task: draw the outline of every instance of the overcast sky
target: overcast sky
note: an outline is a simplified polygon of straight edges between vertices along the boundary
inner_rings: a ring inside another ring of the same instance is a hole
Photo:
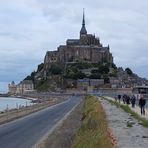
[[[59,45],[64,44],[68,38],[78,38],[82,20],[82,11],[85,7],[86,24],[87,32],[94,34],[99,37],[104,46],[110,45],[111,51],[113,53],[115,64],[124,68],[129,67],[136,73],[143,77],[148,78],[148,64],[147,60],[148,54],[148,1],[146,0],[137,1],[133,0],[92,0],[94,1],[86,0],[12,0],[0,0],[0,81],[7,82],[14,80],[15,81],[19,81],[36,69],[37,65],[43,62],[45,54],[47,50],[55,50]]]

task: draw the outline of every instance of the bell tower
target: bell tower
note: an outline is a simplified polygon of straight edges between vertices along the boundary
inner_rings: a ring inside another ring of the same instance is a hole
[[[83,14],[82,27],[80,31],[80,37],[87,34],[87,31],[85,27],[85,17],[84,8],[83,10]]]

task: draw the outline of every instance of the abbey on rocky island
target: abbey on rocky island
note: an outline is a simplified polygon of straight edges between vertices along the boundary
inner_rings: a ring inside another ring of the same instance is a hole
[[[49,67],[50,69],[51,64],[55,63],[63,65],[67,63],[82,62],[87,62],[96,63],[105,61],[112,64],[113,62],[113,57],[110,51],[109,45],[106,47],[105,47],[100,43],[100,39],[95,37],[95,35],[89,34],[87,34],[87,31],[85,25],[85,16],[83,11],[82,29],[81,27],[80,34],[80,38],[78,39],[69,39],[66,41],[66,45],[61,45],[54,51],[47,51],[44,61],[44,71],[48,71]],[[45,72],[44,75],[46,75]]]

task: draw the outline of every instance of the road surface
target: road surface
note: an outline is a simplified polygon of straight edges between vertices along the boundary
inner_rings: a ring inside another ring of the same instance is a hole
[[[37,112],[25,117],[9,123],[2,125],[0,125],[0,148],[31,148],[38,143],[40,139],[52,129],[68,112],[76,105],[80,102],[80,97],[74,96],[70,98],[69,99],[69,100],[54,106],[48,108],[41,111]]]

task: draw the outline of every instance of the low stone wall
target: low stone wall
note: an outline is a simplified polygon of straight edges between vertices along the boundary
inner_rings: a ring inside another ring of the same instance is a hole
[[[119,94],[123,95],[124,94],[132,95],[132,88],[100,88],[99,91],[99,93],[104,94],[116,95]]]

